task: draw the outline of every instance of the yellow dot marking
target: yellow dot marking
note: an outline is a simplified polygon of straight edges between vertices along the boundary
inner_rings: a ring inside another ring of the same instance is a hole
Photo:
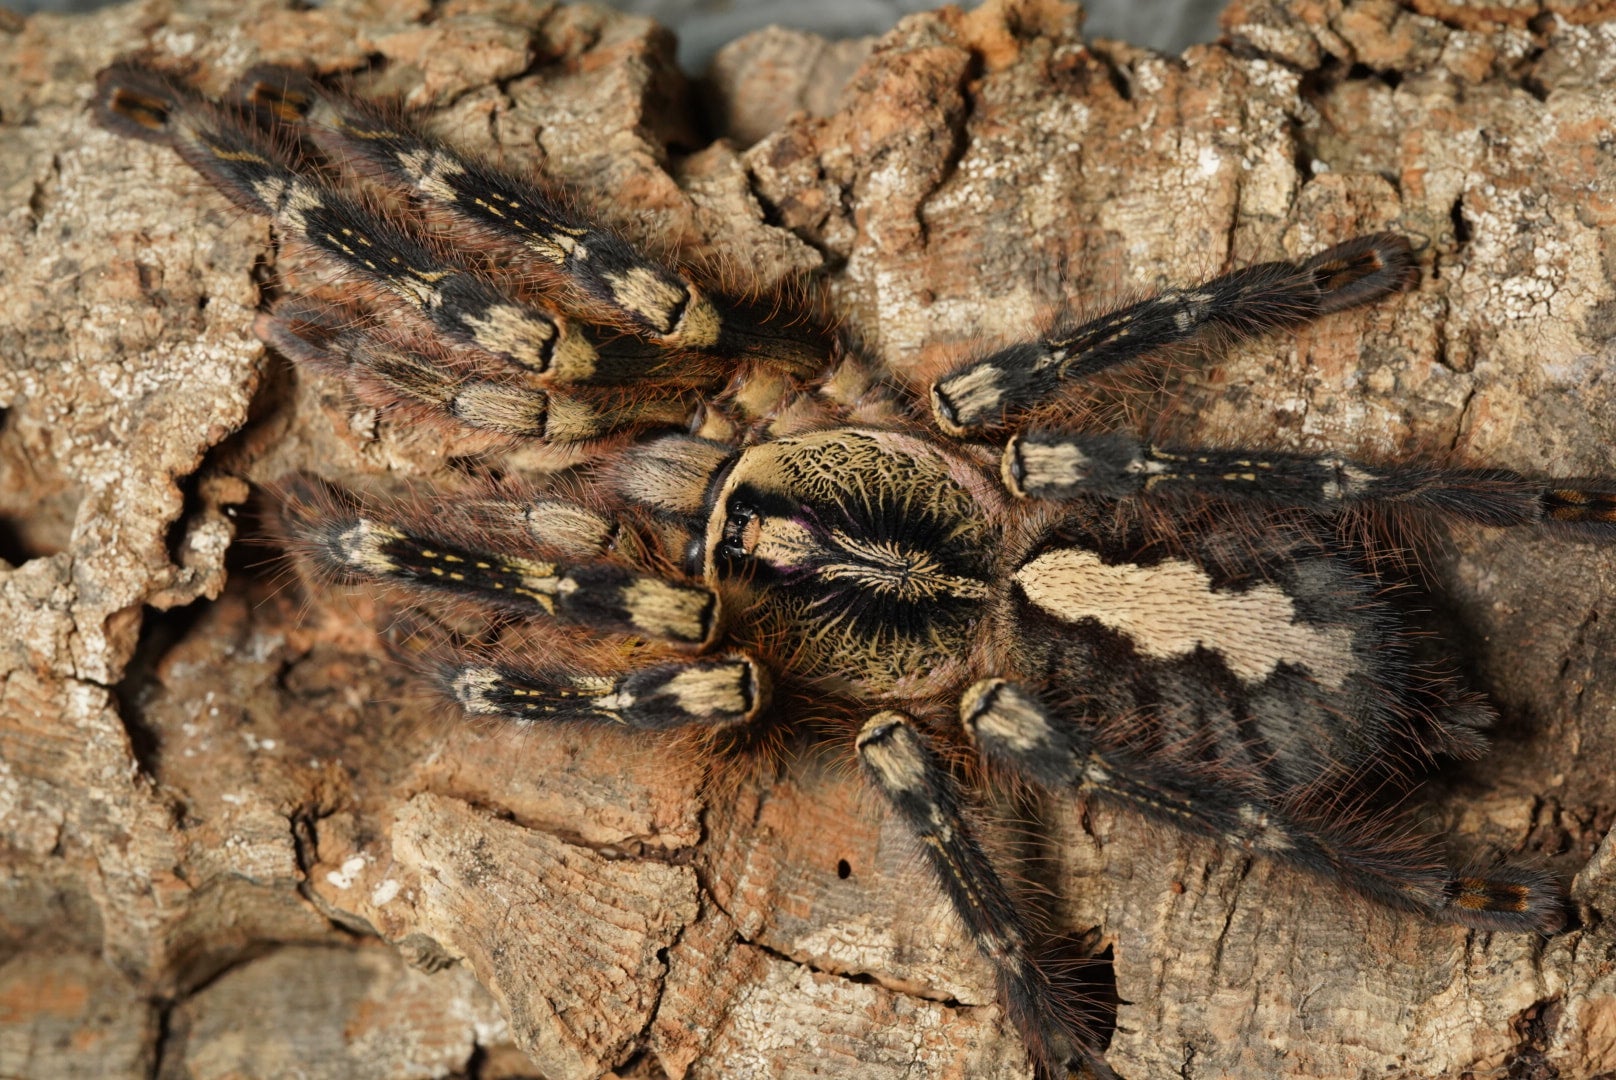
[[[226,161],[251,163],[270,167],[271,162],[259,155],[248,151],[234,151],[221,149],[210,145],[209,150],[216,158]]]

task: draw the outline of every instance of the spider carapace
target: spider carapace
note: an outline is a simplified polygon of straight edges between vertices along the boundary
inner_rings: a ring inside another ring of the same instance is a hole
[[[1384,467],[1335,457],[1153,444],[1121,431],[1071,430],[1049,406],[1090,375],[1210,336],[1230,340],[1292,326],[1413,288],[1419,277],[1410,243],[1393,233],[1355,238],[1305,259],[1254,265],[1084,321],[1058,319],[1040,335],[964,363],[919,390],[886,373],[786,301],[746,302],[643,253],[578,210],[578,198],[457,152],[399,114],[283,68],[255,68],[220,105],[149,64],[123,63],[102,73],[96,110],[111,130],[171,146],[240,207],[273,219],[291,282],[259,318],[259,336],[293,360],[339,373],[362,399],[496,443],[586,444],[584,463],[455,501],[435,514],[371,505],[308,480],[289,484],[283,517],[290,542],[317,571],[390,589],[427,608],[451,598],[521,628],[521,645],[473,645],[445,632],[442,646],[413,653],[426,678],[469,713],[527,723],[604,723],[647,732],[704,730],[715,752],[744,753],[757,729],[838,731],[909,830],[976,944],[994,967],[1006,1007],[1043,1073],[1108,1072],[1094,1033],[1038,963],[1039,946],[972,826],[972,793],[957,765],[965,752],[1018,783],[1115,799],[1153,818],[1289,863],[1426,918],[1497,930],[1552,933],[1569,915],[1562,887],[1539,869],[1504,864],[1480,874],[1450,870],[1432,840],[1379,806],[1434,756],[1478,754],[1491,710],[1433,669],[1396,598],[1396,560],[1377,548],[1366,507],[1492,525],[1616,533],[1616,484],[1407,463]]]

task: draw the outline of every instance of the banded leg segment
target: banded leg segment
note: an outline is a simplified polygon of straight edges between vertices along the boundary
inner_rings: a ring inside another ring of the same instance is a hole
[[[1101,1078],[1113,1077],[1092,1037],[1060,997],[1046,972],[1034,960],[1027,928],[1011,896],[963,816],[964,801],[957,785],[906,715],[890,711],[875,714],[862,728],[855,743],[866,775],[920,842],[925,856],[978,949],[992,963],[1006,1008],[1044,1076],[1063,1077],[1080,1061]]]
[[[513,663],[443,662],[432,673],[438,685],[470,715],[500,717],[523,724],[546,723],[613,724],[644,731],[661,731],[697,725],[717,729],[744,724],[755,718],[768,702],[769,682],[764,668],[746,655],[653,664],[624,674],[582,674],[564,669]]]
[[[999,427],[1017,413],[1043,403],[1070,382],[1185,342],[1211,330],[1239,339],[1293,326],[1412,287],[1418,277],[1408,240],[1393,234],[1376,234],[1342,243],[1299,263],[1271,262],[1240,269],[1191,289],[1169,291],[1080,325],[1057,328],[1041,339],[1014,345],[961,367],[936,381],[931,392],[933,413],[939,426],[951,435],[964,436]]]
[[[366,579],[413,589],[460,596],[518,615],[555,617],[603,631],[639,635],[675,644],[698,647],[711,644],[720,629],[718,596],[706,586],[669,581],[609,563],[567,565],[557,561],[475,551],[462,545],[414,533],[377,518],[343,508],[327,506],[306,514],[290,506],[285,516],[285,526],[326,572],[349,579]]]
[[[100,74],[96,111],[103,124],[116,131],[168,146],[239,207],[270,218],[283,236],[370,290],[373,300],[402,304],[449,341],[475,349],[550,383],[615,383],[644,376],[647,370],[679,369],[656,349],[629,339],[596,340],[550,310],[503,294],[492,282],[440,252],[417,235],[296,166],[279,144],[242,114],[212,104],[170,79],[133,65],[117,65]]]
[[[310,136],[338,159],[355,163],[376,178],[410,193],[424,205],[537,256],[565,280],[608,322],[662,348],[722,357],[747,356],[800,376],[813,375],[825,362],[831,342],[805,326],[786,333],[747,316],[725,298],[709,295],[677,271],[643,254],[614,233],[572,212],[565,196],[461,154],[371,104],[326,89],[300,73],[268,65],[252,70],[241,80],[239,94],[248,107],[280,123],[307,124]]]
[[[538,439],[552,443],[575,443],[648,428],[686,426],[695,403],[685,394],[651,398],[625,389],[538,387],[519,377],[492,377],[466,365],[431,341],[413,337],[395,338],[375,328],[360,328],[359,319],[335,320],[329,307],[306,299],[286,300],[254,323],[259,339],[295,362],[323,369],[343,377],[362,395],[373,389],[376,403],[409,405],[427,416],[501,436]]]
[[[1273,502],[1331,513],[1355,504],[1377,502],[1403,504],[1490,526],[1512,526],[1539,523],[1597,526],[1616,526],[1616,482],[1574,479],[1534,480],[1506,470],[1446,469],[1415,465],[1386,468],[1361,464],[1333,455],[1317,457],[1246,450],[1155,447],[1124,433],[1059,435],[1032,432],[1009,440],[1001,462],[1001,477],[1009,491],[1022,498],[1065,499],[1089,497],[1120,498],[1142,494],[1195,494],[1225,499]]]
[[[1249,850],[1263,853],[1332,879],[1388,906],[1419,912],[1431,918],[1481,929],[1553,933],[1565,924],[1566,902],[1550,876],[1528,868],[1500,866],[1486,878],[1454,873],[1433,854],[1428,844],[1385,821],[1363,820],[1345,826],[1298,815],[1272,799],[1223,777],[1196,777],[1171,764],[1110,750],[1099,752],[1080,729],[1056,717],[1036,696],[1001,678],[977,682],[961,699],[961,721],[986,761],[1048,789],[1083,788],[1130,805],[1151,818]]]

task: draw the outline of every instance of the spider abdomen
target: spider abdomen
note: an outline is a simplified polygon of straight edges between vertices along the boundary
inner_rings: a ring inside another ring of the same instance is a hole
[[[1323,550],[1299,531],[1280,528],[1260,531],[1239,515],[1200,514],[1192,527],[1125,526],[1077,519],[1018,561],[1002,621],[1014,672],[1051,689],[1046,694],[1077,722],[1092,726],[1098,738],[1180,761],[1237,769],[1277,792],[1294,791],[1325,778],[1353,776],[1393,748],[1393,730],[1409,728],[1410,701],[1431,688],[1410,668],[1400,614],[1384,595],[1385,585],[1344,552]],[[1421,714],[1422,724],[1442,726],[1446,718]]]

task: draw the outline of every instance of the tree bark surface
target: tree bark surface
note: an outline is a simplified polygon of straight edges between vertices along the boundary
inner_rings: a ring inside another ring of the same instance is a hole
[[[360,486],[393,477],[464,489],[464,451],[449,434],[394,423],[329,379],[267,354],[250,329],[276,255],[266,223],[233,210],[170,153],[99,131],[86,111],[96,71],[128,52],[186,60],[215,93],[253,62],[304,60],[436,112],[445,135],[514,169],[547,169],[631,235],[772,281],[811,272],[858,345],[903,378],[1021,335],[1062,304],[1089,308],[1385,228],[1417,238],[1423,274],[1416,292],[1180,365],[1165,427],[1185,439],[1392,460],[1418,453],[1546,475],[1616,476],[1616,9],[1568,0],[1242,0],[1225,15],[1225,39],[1172,58],[1082,37],[1076,5],[1018,0],[912,17],[880,40],[837,44],[771,30],[731,45],[699,88],[675,69],[670,36],[648,21],[587,8],[481,0],[146,2],[76,18],[0,15],[0,886],[0,1075],[34,1077],[1027,1077],[1030,1066],[979,959],[902,833],[848,765],[848,748],[723,775],[614,733],[515,732],[451,717],[384,659],[374,601],[359,589],[309,594],[263,537],[258,490],[298,468]],[[1469,932],[1382,909],[1318,881],[1094,802],[993,803],[1057,930],[1082,934],[1109,965],[1120,1001],[1107,1058],[1123,1077],[1597,1077],[1616,1063],[1616,547],[1528,530],[1467,531],[1426,559],[1437,617],[1504,718],[1491,757],[1441,774],[1418,804],[1463,859],[1525,853],[1570,879],[1582,926],[1555,938]]]

